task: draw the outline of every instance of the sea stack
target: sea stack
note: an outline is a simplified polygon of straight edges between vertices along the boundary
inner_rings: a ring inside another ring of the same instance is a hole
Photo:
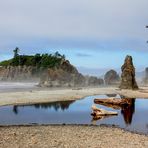
[[[111,69],[110,71],[109,69],[108,73],[107,71],[104,77],[105,84],[108,85],[115,85],[119,84],[120,80],[120,78],[116,71]]]
[[[122,73],[121,76],[121,81],[120,88],[123,89],[130,89],[134,90],[139,88],[138,87],[137,83],[135,79],[135,68],[133,64],[132,57],[128,55],[127,55],[125,59],[124,63],[121,68]]]

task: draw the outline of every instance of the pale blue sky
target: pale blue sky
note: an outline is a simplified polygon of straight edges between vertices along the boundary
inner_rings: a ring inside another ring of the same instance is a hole
[[[58,51],[66,55],[70,62],[81,69],[85,68],[91,71],[91,69],[96,70],[104,70],[113,68],[119,70],[123,62],[126,55],[129,54],[133,56],[134,63],[138,71],[141,71],[148,66],[148,44],[145,43],[148,39],[148,31],[145,27],[148,23],[148,11],[147,13],[148,0],[82,0],[12,0],[0,0],[0,60],[3,60],[12,57],[12,51],[16,46],[20,47],[22,54],[32,54],[42,52],[51,53],[55,51]]]

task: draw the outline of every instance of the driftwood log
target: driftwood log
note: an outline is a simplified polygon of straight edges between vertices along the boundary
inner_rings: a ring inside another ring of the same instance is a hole
[[[113,111],[108,111],[103,109],[97,108],[94,104],[92,107],[92,111],[93,111],[91,115],[94,117],[97,117],[95,118],[102,116],[114,115],[118,115],[118,113]]]
[[[94,103],[103,105],[107,106],[111,105],[109,106],[113,106],[117,109],[120,109],[121,107],[126,106],[130,104],[131,104],[131,99],[129,99],[123,98],[125,99],[117,98],[108,98],[110,99],[106,98],[108,99],[94,99]]]

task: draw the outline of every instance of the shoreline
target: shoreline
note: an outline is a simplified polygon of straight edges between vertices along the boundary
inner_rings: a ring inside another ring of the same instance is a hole
[[[110,94],[118,94],[124,96],[128,98],[148,98],[148,87],[143,87],[138,90],[121,90],[116,87],[95,87],[93,88],[60,88],[56,89],[52,88],[53,89],[47,88],[43,89],[43,87],[41,90],[37,89],[32,89],[20,91],[8,92],[0,92],[0,106],[15,105],[36,104],[39,103],[44,103],[61,101],[76,100],[78,100],[86,97],[89,96],[103,95]]]

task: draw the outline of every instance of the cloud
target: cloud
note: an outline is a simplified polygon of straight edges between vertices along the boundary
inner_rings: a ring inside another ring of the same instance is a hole
[[[89,39],[90,40],[95,42],[115,40],[124,40],[124,41],[132,39],[137,40],[141,40],[146,41],[148,36],[146,31],[144,27],[147,23],[147,16],[148,18],[147,10],[148,0],[143,0],[139,2],[139,0],[109,0],[77,0],[73,1],[65,0],[40,0],[38,1],[34,0],[28,1],[30,0],[6,0],[1,2],[0,9],[0,33],[1,31],[0,39],[5,38],[6,41],[8,36],[9,38],[18,41],[18,39],[28,38],[32,40],[35,38],[44,38],[51,41],[57,40],[68,39],[80,41],[84,40],[83,44],[87,43]]]
[[[21,49],[22,53],[33,54],[37,52],[51,52],[55,50],[59,50],[64,52],[75,61],[81,57],[87,57],[91,59],[88,64],[91,65],[98,65],[94,62],[100,59],[96,57],[95,61],[92,60],[94,56],[101,51],[101,56],[105,52],[104,54],[108,54],[104,51],[109,51],[109,55],[112,54],[112,60],[116,54],[113,53],[120,51],[119,60],[122,56],[122,51],[125,54],[124,50],[129,51],[139,51],[144,53],[146,50],[148,53],[148,45],[145,43],[148,39],[148,31],[145,27],[148,23],[148,15],[147,11],[148,1],[146,0],[119,0],[72,0],[74,1],[66,0],[12,0],[0,0],[1,3],[0,8],[0,54],[2,55],[1,59],[3,59],[11,55],[12,55],[12,51],[17,45]],[[73,62],[80,65],[85,66],[82,60],[83,65],[79,62]],[[69,53],[73,53],[74,55],[78,54],[75,58]],[[90,55],[91,52],[92,57],[86,55]],[[102,61],[105,59],[101,59]]]
[[[77,53],[76,56],[81,57],[92,57],[92,55],[91,54],[81,53]]]

